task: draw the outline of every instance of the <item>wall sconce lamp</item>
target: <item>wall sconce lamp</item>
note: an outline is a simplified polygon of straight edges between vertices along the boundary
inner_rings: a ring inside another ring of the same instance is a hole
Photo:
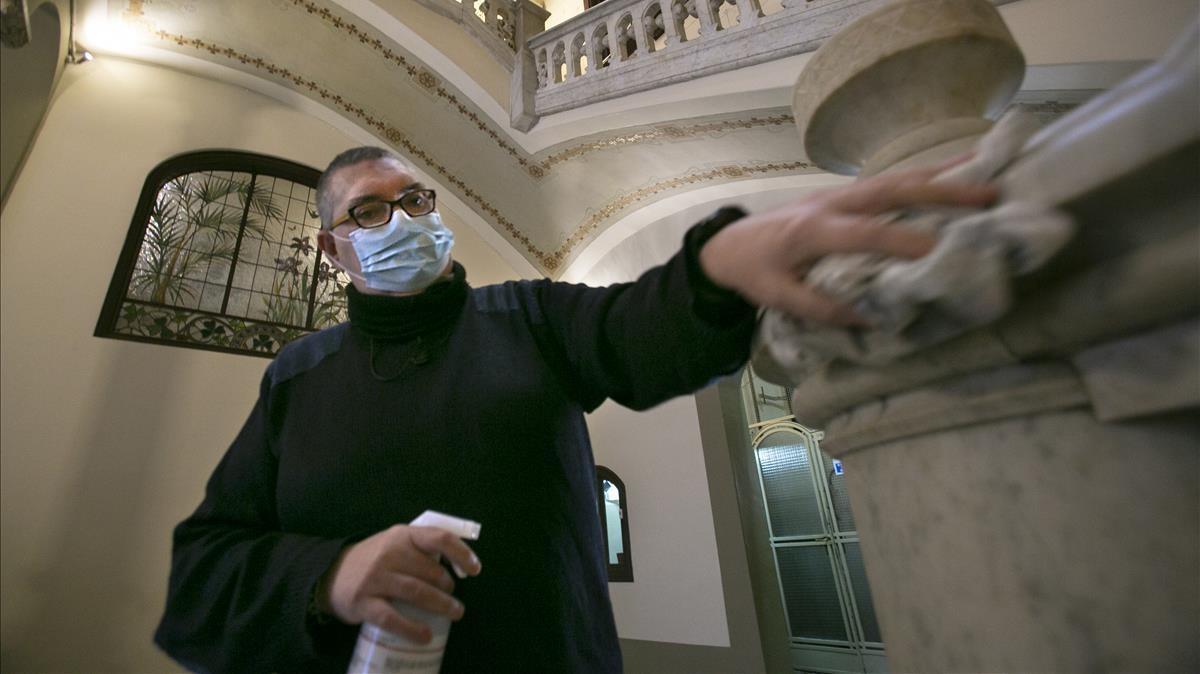
[[[67,64],[77,65],[92,61],[94,57],[91,52],[72,42],[68,48],[68,53],[66,59]]]
[[[90,51],[78,44],[74,39],[75,17],[75,0],[71,0],[69,4],[69,30],[68,47],[66,59],[66,63],[70,65],[78,65],[92,61],[94,58]]]

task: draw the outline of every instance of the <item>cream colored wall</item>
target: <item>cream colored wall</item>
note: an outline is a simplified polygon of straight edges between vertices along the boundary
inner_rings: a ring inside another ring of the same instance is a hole
[[[609,583],[619,638],[725,647],[730,643],[705,466],[694,398],[683,396],[638,414],[608,401],[587,418],[597,464],[611,468],[626,485],[634,583]]]
[[[543,7],[550,13],[550,17],[546,20],[546,28],[549,28],[575,16],[585,11],[583,0],[544,0]]]
[[[435,46],[438,51],[460,68],[489,95],[500,108],[507,112],[510,102],[510,72],[496,60],[488,50],[454,20],[445,17],[423,6],[414,0],[374,0],[375,4],[402,22],[404,26]]]
[[[90,64],[69,69],[0,219],[0,467],[2,651],[5,672],[149,672],[175,669],[150,643],[166,592],[171,528],[200,502],[204,482],[251,408],[266,359],[95,338],[92,332],[143,181],[151,168],[174,154],[204,148],[231,148],[271,154],[321,168],[337,152],[360,142],[301,112],[248,90],[152,66],[103,57]],[[518,277],[509,266],[452,212],[445,218],[456,232],[457,252],[476,284]]]
[[[1000,12],[1031,65],[1042,65],[1107,61],[1134,61],[1156,59],[1164,53],[1168,45],[1195,21],[1200,10],[1200,4],[1193,0],[1151,0],[1147,2],[1129,2],[1125,0],[1020,0],[1000,7]]]
[[[522,278],[473,228],[466,224],[461,216],[442,205],[438,205],[443,221],[455,234],[453,255],[466,269],[468,282],[475,287]]]

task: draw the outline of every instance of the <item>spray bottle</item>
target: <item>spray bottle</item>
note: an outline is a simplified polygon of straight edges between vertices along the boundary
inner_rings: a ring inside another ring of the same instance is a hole
[[[431,613],[398,601],[393,606],[405,618],[429,625],[433,639],[427,644],[418,644],[405,637],[388,632],[373,624],[366,623],[362,625],[355,650],[347,674],[437,674],[440,668],[451,623],[450,618],[444,615]],[[478,540],[481,527],[479,523],[432,511],[426,511],[409,523],[412,526],[436,527],[466,540]],[[465,574],[456,565],[455,572],[462,578]]]

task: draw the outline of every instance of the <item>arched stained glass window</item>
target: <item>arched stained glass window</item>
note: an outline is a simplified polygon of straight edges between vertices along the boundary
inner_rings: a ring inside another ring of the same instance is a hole
[[[177,156],[157,166],[147,177],[94,334],[99,336],[272,357],[289,341],[345,320],[345,275],[323,260],[316,241],[319,225],[314,192],[320,171],[287,160],[241,152],[205,151]]]

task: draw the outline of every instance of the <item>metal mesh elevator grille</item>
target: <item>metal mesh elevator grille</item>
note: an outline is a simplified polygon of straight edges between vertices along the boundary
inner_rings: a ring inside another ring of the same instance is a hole
[[[812,468],[808,450],[798,442],[798,436],[781,431],[765,439],[758,449],[764,490],[770,516],[772,535],[776,537],[808,535],[823,533],[812,477]]]
[[[792,636],[825,639],[846,640],[847,636],[833,573],[826,546],[806,546],[802,547],[782,547],[775,549]]]

